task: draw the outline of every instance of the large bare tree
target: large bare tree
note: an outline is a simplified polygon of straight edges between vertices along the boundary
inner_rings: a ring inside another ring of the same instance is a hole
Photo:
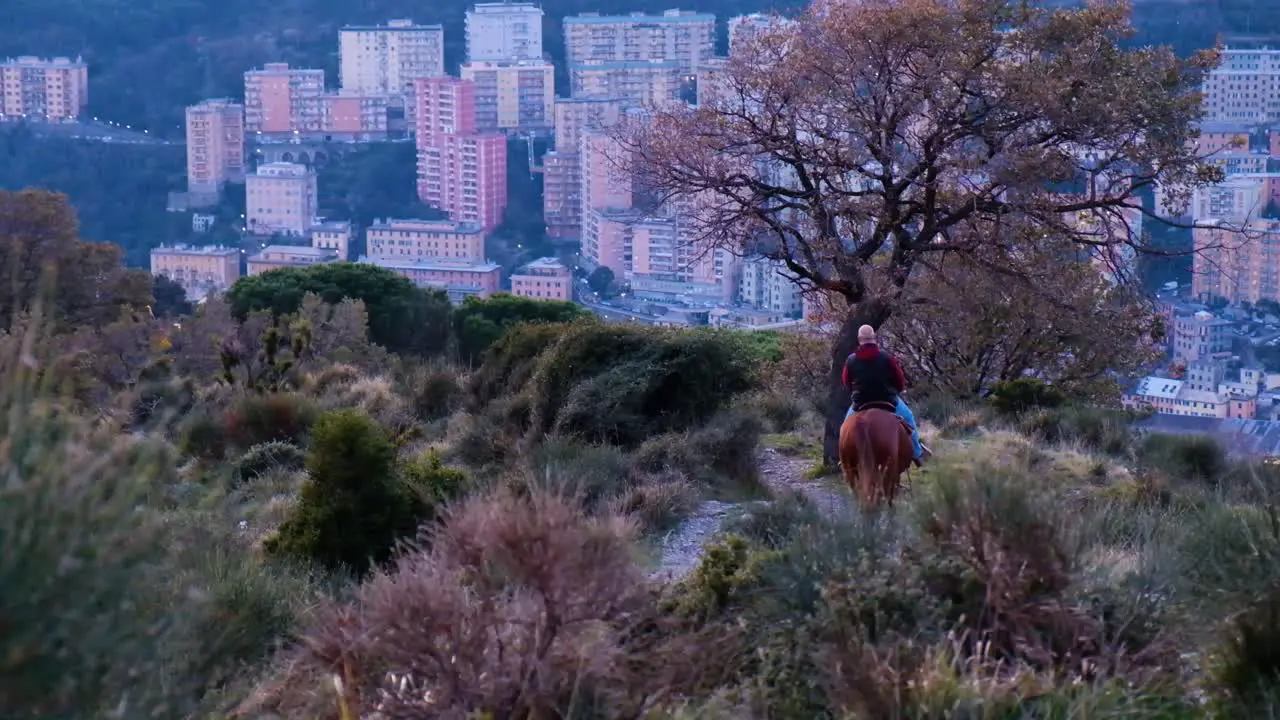
[[[779,258],[801,284],[842,297],[848,308],[832,352],[830,412],[824,444],[828,460],[834,459],[838,427],[849,399],[839,387],[839,368],[856,344],[856,328],[863,323],[881,326],[901,303],[908,281],[924,259],[949,254],[973,254],[1040,231],[1093,249],[1142,241],[1127,232],[1098,232],[1123,225],[1146,193],[1159,185],[1176,200],[1218,174],[1199,162],[1194,145],[1202,76],[1217,60],[1213,51],[1185,60],[1162,48],[1127,49],[1121,44],[1132,32],[1126,3],[1102,2],[1075,9],[1047,9],[1027,0],[832,0],[816,4],[791,24],[760,33],[740,45],[717,77],[710,103],[656,109],[642,122],[626,122],[618,132],[643,183],[662,190],[662,201],[699,210],[688,217],[700,240]],[[1016,251],[991,254],[1017,259]]]

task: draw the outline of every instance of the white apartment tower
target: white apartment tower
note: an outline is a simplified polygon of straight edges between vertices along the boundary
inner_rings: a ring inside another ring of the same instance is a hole
[[[465,16],[466,56],[468,63],[528,60],[541,60],[543,56],[542,23],[544,13],[538,5],[530,2],[492,2],[476,4]]]
[[[437,77],[445,74],[443,29],[441,25],[417,25],[410,19],[390,20],[385,26],[348,26],[341,29],[339,34],[340,66],[340,86],[343,91],[364,95],[408,95],[412,93],[414,79],[420,77]]]
[[[1218,67],[1208,73],[1204,83],[1204,122],[1224,122],[1244,124],[1264,124],[1280,122],[1280,41],[1273,43],[1232,43],[1229,39]]]

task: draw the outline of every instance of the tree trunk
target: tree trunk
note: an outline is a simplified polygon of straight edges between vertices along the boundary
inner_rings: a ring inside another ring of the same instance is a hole
[[[850,305],[833,344],[831,365],[829,373],[829,404],[824,433],[823,446],[824,464],[829,468],[837,467],[839,460],[839,432],[851,403],[850,393],[843,388],[842,377],[843,367],[849,355],[856,351],[858,346],[857,335],[858,328],[865,324],[870,325],[878,330],[891,314],[886,303],[878,300],[867,300]]]

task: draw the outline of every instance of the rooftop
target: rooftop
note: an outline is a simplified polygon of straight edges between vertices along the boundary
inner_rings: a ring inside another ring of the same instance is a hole
[[[358,262],[371,264],[388,269],[405,270],[419,270],[445,272],[467,272],[482,273],[500,270],[501,266],[491,262],[483,262],[451,261],[443,259],[427,259],[419,260],[409,259],[361,256]]]
[[[680,22],[715,22],[716,15],[708,13],[700,13],[692,11],[668,10],[659,15],[652,15],[641,12],[635,12],[624,15],[601,15],[596,12],[590,12],[564,18],[564,25],[577,24],[602,24],[632,22],[655,23]]]
[[[1280,456],[1280,422],[1275,421],[1213,418],[1157,414],[1139,422],[1138,427],[1148,431],[1173,434],[1203,434],[1216,438],[1231,454],[1239,456]]]
[[[239,255],[239,249],[219,245],[209,246],[194,246],[183,244],[177,244],[170,246],[159,246],[151,250],[151,254],[211,255],[209,256],[222,255]]]
[[[280,255],[290,255],[296,257],[311,257],[315,258],[330,257],[337,257],[333,250],[308,246],[282,245],[271,245],[262,248],[260,252],[250,258],[250,260],[263,259],[265,255],[271,254]]]
[[[678,61],[649,60],[648,61],[587,62],[575,63],[569,66],[569,71],[598,70],[658,69],[684,69],[684,64]]]
[[[444,27],[440,24],[415,24],[412,20],[406,19],[390,20],[387,25],[347,25],[340,28],[340,32],[394,31],[435,31],[442,32]]]
[[[481,226],[477,223],[459,222],[447,219],[392,218],[376,218],[368,229],[390,230],[397,229],[424,229],[442,231],[448,231],[460,233],[478,233],[483,231]]]
[[[567,270],[568,268],[555,257],[543,257],[530,262],[521,268],[522,271],[543,270]]]
[[[340,220],[331,220],[319,222],[312,226],[312,230],[334,232],[350,232],[352,225],[350,221]]]
[[[1170,400],[1176,399],[1183,385],[1182,381],[1154,376],[1149,376],[1142,379],[1135,388],[1135,395],[1147,397],[1153,397]]]

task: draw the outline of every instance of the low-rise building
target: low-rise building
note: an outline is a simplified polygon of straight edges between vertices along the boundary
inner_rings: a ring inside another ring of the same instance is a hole
[[[547,300],[571,301],[573,296],[573,281],[572,272],[553,257],[544,257],[526,265],[511,276],[512,294],[517,296]]]
[[[484,258],[485,232],[479,224],[442,219],[433,220],[388,218],[375,220],[366,231],[366,254],[371,258],[420,259],[434,258],[477,261]]]
[[[247,274],[251,276],[277,269],[296,267],[306,267],[324,263],[337,262],[339,258],[336,252],[328,249],[306,246],[271,245],[264,248],[258,253],[247,259]]]
[[[457,303],[470,296],[486,298],[500,290],[501,266],[495,263],[444,259],[428,259],[418,260],[406,258],[382,257],[362,257],[359,261],[381,267],[405,277],[420,286],[440,289],[447,292],[451,301]]]
[[[352,224],[348,221],[326,221],[315,224],[311,229],[311,244],[313,248],[326,249],[336,253],[339,261],[346,261],[350,259],[350,243],[352,232]]]
[[[209,293],[226,290],[241,277],[241,251],[235,248],[220,246],[193,246],[181,245],[163,246],[152,249],[150,256],[150,268],[153,275],[162,275],[182,286],[192,299],[202,297]]]

